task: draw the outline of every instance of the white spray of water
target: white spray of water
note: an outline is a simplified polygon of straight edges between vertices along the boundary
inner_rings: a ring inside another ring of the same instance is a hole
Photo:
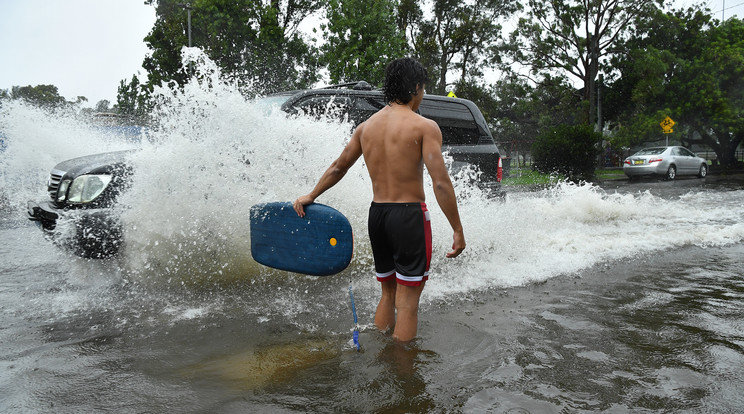
[[[130,160],[135,169],[131,190],[121,198],[120,209],[126,244],[119,264],[132,276],[178,284],[188,281],[271,279],[274,286],[306,283],[305,279],[270,270],[255,263],[250,257],[248,211],[253,204],[272,201],[290,201],[309,191],[326,168],[338,156],[351,134],[351,124],[294,117],[241,95],[236,87],[222,81],[215,65],[197,52],[191,54],[198,76],[181,91],[161,90],[157,128]],[[663,199],[648,192],[635,194],[612,194],[592,185],[560,184],[539,192],[509,194],[506,203],[489,198],[469,183],[473,175],[465,171],[452,178],[458,194],[468,248],[458,259],[444,258],[452,243],[451,228],[436,202],[427,177],[426,192],[433,225],[434,249],[431,278],[424,292],[424,301],[477,290],[522,285],[576,272],[597,264],[690,245],[717,246],[744,241],[744,191],[691,193],[676,199]],[[24,106],[13,105],[2,109],[8,117],[10,144],[5,157],[3,185],[7,188],[8,178],[26,180],[14,202],[41,196],[49,169],[57,162],[76,155],[119,149],[124,144],[107,142],[89,133],[72,119],[49,117]],[[361,159],[340,183],[317,200],[341,210],[350,220],[355,232],[355,257],[347,274],[361,289],[376,290],[366,227],[367,210],[373,194],[366,170]]]
[[[465,200],[461,209],[469,245],[460,263],[441,260],[436,264],[447,279],[440,284],[432,283],[435,296],[497,286],[506,287],[541,281],[560,275],[570,274],[600,263],[626,258],[632,258],[641,254],[692,245],[704,247],[726,245],[744,240],[744,209],[741,202],[744,198],[744,191],[726,193],[726,204],[720,198],[720,194],[703,192],[691,193],[676,200],[664,200],[647,192],[636,194],[608,194],[596,186],[562,183],[543,192],[511,194],[506,204],[485,203],[476,199]]]
[[[3,101],[0,107],[0,135],[4,141],[6,148],[0,155],[0,188],[12,207],[24,206],[29,197],[44,197],[46,193],[46,182],[52,167],[61,161],[94,153],[129,149],[135,146],[130,137],[113,134],[99,127],[73,112],[58,111],[54,113],[28,105],[21,100]]]

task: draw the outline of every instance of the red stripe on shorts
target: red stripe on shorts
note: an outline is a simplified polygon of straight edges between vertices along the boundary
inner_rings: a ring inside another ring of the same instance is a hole
[[[428,272],[430,268],[430,264],[432,255],[432,235],[431,224],[430,219],[426,219],[429,215],[428,210],[425,203],[422,202],[421,205],[423,216],[425,233],[426,247],[427,260],[426,261],[426,267],[425,271]]]

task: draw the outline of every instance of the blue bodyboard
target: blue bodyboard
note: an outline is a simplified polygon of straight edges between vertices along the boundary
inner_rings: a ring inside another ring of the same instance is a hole
[[[264,265],[281,270],[317,276],[325,276],[339,273],[349,265],[353,252],[353,238],[351,225],[345,216],[338,211],[328,206],[316,203],[305,206],[305,217],[299,217],[290,202],[273,202],[251,206],[250,214],[250,226],[251,254],[255,261]]]

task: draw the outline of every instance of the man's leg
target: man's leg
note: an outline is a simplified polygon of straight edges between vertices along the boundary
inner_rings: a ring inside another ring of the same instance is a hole
[[[375,314],[375,326],[382,331],[385,331],[395,325],[395,316],[396,294],[397,282],[394,276],[388,278],[388,280],[381,282],[382,291],[382,295]]]
[[[397,287],[397,291],[395,297],[395,306],[397,310],[397,320],[393,334],[394,339],[401,342],[406,342],[412,340],[417,335],[418,311],[419,301],[421,293],[424,287],[425,281],[418,286],[409,286],[401,285]]]

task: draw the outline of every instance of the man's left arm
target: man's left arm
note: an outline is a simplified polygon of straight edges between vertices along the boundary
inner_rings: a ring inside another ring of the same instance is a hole
[[[464,233],[459,214],[455,192],[441,152],[442,144],[442,134],[437,124],[432,121],[428,121],[424,131],[422,143],[422,154],[423,160],[429,174],[432,179],[433,188],[435,196],[440,207],[451,225],[453,232],[453,243],[452,250],[445,255],[449,258],[456,257],[465,249],[466,245]]]

